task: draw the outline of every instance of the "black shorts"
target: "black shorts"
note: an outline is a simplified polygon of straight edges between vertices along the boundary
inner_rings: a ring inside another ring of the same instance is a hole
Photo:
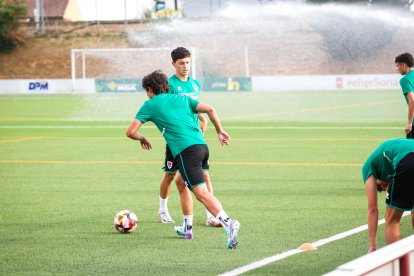
[[[386,203],[390,207],[406,211],[414,210],[414,152],[411,152],[402,159],[397,166],[395,175],[392,182],[388,188],[387,192],[387,196]]]
[[[177,155],[176,159],[178,164],[179,171],[186,183],[187,187],[192,191],[193,187],[205,184],[204,170],[208,170],[209,168],[208,157],[209,159],[209,150],[207,144],[196,144],[198,145],[193,145],[187,148]]]
[[[406,134],[406,138],[409,139],[414,139],[414,131],[413,129],[410,133]],[[413,127],[414,129],[414,126]]]
[[[167,173],[173,173],[177,171],[178,169],[177,163],[175,159],[172,154],[170,147],[169,147],[167,143],[166,147],[165,158],[163,170]]]

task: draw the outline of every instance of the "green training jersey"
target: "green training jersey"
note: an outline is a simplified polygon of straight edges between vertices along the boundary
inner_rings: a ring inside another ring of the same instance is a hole
[[[184,95],[192,98],[198,101],[200,89],[200,83],[196,80],[195,80],[190,77],[187,78],[189,79],[185,82],[181,81],[176,75],[174,75],[169,78],[169,85],[170,85],[168,93],[171,94],[175,94]]]
[[[406,101],[408,105],[408,101],[407,94],[410,92],[414,92],[414,70],[409,71],[404,77],[400,79],[400,85]]]
[[[370,155],[364,164],[362,170],[363,179],[364,183],[365,183],[369,176],[373,175],[377,179],[379,179],[385,182],[389,183],[395,173],[398,163],[409,153],[414,151],[414,140],[412,139],[396,138],[398,139],[394,139],[388,140],[379,145],[377,149]]]
[[[175,157],[185,149],[190,146],[197,144],[206,144],[202,132],[194,118],[194,114],[197,113],[196,108],[199,103],[198,101],[191,98],[172,94],[161,93],[148,100],[142,105],[135,118],[144,123],[151,120],[157,127],[163,136],[169,146],[174,157]]]

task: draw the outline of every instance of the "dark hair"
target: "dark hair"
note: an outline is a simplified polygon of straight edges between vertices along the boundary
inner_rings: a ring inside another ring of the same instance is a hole
[[[191,57],[191,52],[187,49],[183,47],[179,47],[175,49],[171,52],[171,57],[173,62],[174,62],[179,59],[182,59],[187,57]]]
[[[169,88],[169,85],[167,76],[160,70],[157,70],[145,76],[142,81],[142,87],[146,90],[148,90],[148,88],[151,88],[152,92],[156,95],[157,95],[161,93],[167,93]]]
[[[403,53],[395,58],[395,63],[401,63],[405,64],[409,67],[413,67],[414,65],[414,61],[413,56],[409,53]]]

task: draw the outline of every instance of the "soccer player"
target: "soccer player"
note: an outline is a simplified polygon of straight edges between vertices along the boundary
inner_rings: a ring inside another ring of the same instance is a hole
[[[378,223],[378,209],[377,196],[378,192],[386,191],[385,236],[387,244],[393,243],[401,238],[400,233],[400,221],[404,211],[411,211],[411,221],[414,230],[414,139],[401,139],[388,140],[379,145],[377,149],[371,154],[364,164],[362,169],[363,181],[364,179],[368,205],[368,216],[369,252],[376,251],[376,238]]]
[[[400,85],[402,89],[403,94],[408,105],[408,109],[407,124],[405,128],[406,137],[409,138],[414,139],[413,124],[414,126],[414,72],[413,68],[414,64],[414,60],[412,55],[408,53],[403,53],[395,58],[395,63],[400,74],[404,76],[400,81]]]
[[[181,197],[183,192],[191,190],[199,201],[203,203],[205,207],[222,225],[226,231],[227,239],[227,248],[234,249],[238,243],[238,232],[240,225],[238,221],[230,219],[221,204],[213,194],[208,191],[203,170],[207,168],[209,155],[209,151],[202,132],[197,122],[194,118],[194,114],[200,113],[206,113],[215,127],[221,145],[228,145],[231,137],[223,130],[219,117],[213,107],[190,97],[168,94],[168,80],[165,74],[158,70],[143,78],[142,85],[146,91],[149,99],[140,108],[135,118],[131,123],[126,132],[127,137],[139,141],[143,149],[151,150],[152,146],[150,141],[138,131],[145,122],[152,121],[160,131],[170,148],[171,152],[177,163],[179,171],[186,183],[177,182]],[[182,204],[184,219],[184,225],[174,227],[177,234],[187,239],[193,239],[192,227],[193,208],[192,204]],[[183,197],[180,201],[186,203],[185,193]]]
[[[172,64],[174,66],[176,73],[169,78],[169,89],[168,93],[191,97],[192,98],[198,100],[200,89],[200,85],[198,81],[190,77],[189,75],[191,67],[191,52],[187,49],[183,47],[178,47],[171,52]],[[173,157],[168,144],[167,143],[164,165],[164,171],[165,173],[160,185],[160,207],[158,211],[158,215],[162,223],[173,223],[174,221],[170,215],[168,209],[168,197],[171,190],[171,184],[175,176],[177,187],[181,187],[184,181],[179,173],[176,177],[177,165]],[[220,222],[216,220],[214,216],[206,209],[207,218],[206,222],[206,226],[221,227]],[[198,114],[194,114],[195,120],[200,122],[200,127],[203,133],[207,130],[207,121],[202,113]],[[208,191],[213,192],[213,190],[208,170],[204,171]]]

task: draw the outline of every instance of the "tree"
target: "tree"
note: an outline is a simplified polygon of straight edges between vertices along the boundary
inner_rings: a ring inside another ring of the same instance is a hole
[[[19,1],[13,0],[0,0],[0,51],[4,52],[12,50],[15,47],[23,42],[23,35],[18,31],[19,25],[19,17],[26,15],[26,8],[20,5]]]

